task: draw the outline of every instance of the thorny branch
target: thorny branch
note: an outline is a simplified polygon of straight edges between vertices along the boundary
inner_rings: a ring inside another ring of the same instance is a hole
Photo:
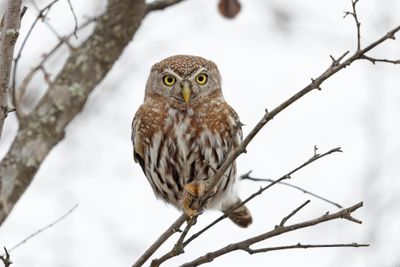
[[[352,4],[352,12],[348,11],[344,12],[345,13],[344,18],[348,16],[349,15],[353,17],[356,25],[357,37],[357,51],[360,51],[361,47],[361,28],[360,30],[361,24],[358,18],[356,6],[359,0],[351,0]]]
[[[276,226],[274,229],[264,233],[239,242],[230,244],[212,252],[210,252],[190,262],[181,265],[181,267],[189,267],[198,266],[211,261],[221,256],[236,250],[242,250],[247,252],[250,254],[275,250],[293,248],[301,248],[301,244],[296,245],[299,247],[288,246],[265,248],[266,249],[255,250],[251,249],[250,246],[270,238],[289,232],[312,226],[329,221],[339,219],[346,219],[352,221],[356,220],[350,214],[364,205],[361,202],[352,206],[332,214],[325,214],[319,217],[299,223],[286,226],[282,225]],[[343,247],[348,246],[357,247],[364,246],[368,246],[368,244],[362,244],[352,243],[352,245],[337,245]],[[290,213],[293,215],[298,208]],[[326,244],[320,246],[335,246]],[[304,203],[303,205],[300,207],[304,207]],[[314,245],[308,245],[311,247]]]
[[[395,27],[383,36],[362,49],[361,42],[360,23],[357,16],[356,5],[359,0],[352,0],[353,13],[352,11],[351,13],[356,22],[357,28],[357,49],[353,54],[349,55],[350,51],[347,51],[337,58],[330,55],[331,63],[325,71],[316,78],[312,78],[310,83],[270,112],[266,111],[265,115],[261,119],[242,142],[239,147],[232,151],[228,157],[222,165],[209,180],[208,189],[214,188],[220,179],[230,167],[235,160],[243,153],[246,153],[246,149],[248,145],[264,126],[277,115],[289,106],[310,92],[316,89],[321,91],[321,84],[338,72],[349,66],[354,62],[361,59],[365,59],[366,54],[373,49],[389,39],[395,39],[395,35],[400,29],[400,25]],[[223,215],[198,233],[199,235],[213,225],[219,221],[218,219],[222,220],[227,215]],[[192,237],[197,237],[196,233],[181,245],[186,246],[192,239]],[[356,222],[361,222],[349,216],[347,219]],[[269,186],[273,185],[283,180],[278,179]],[[204,198],[205,199],[209,198],[207,193]],[[209,194],[214,190],[208,190]],[[229,212],[232,212],[236,207],[235,207]],[[187,266],[197,266],[188,264]],[[137,267],[141,265],[133,265]]]
[[[10,109],[8,106],[8,99],[10,80],[10,76],[13,56],[14,52],[14,48],[19,34],[21,15],[21,0],[11,0],[7,2],[5,13],[0,26],[0,96],[0,140],[5,119],[10,111]]]
[[[74,9],[70,0],[67,0],[68,4],[74,19],[74,27],[73,36],[74,34],[75,38],[78,38],[77,34],[78,28],[78,20],[76,15]]]

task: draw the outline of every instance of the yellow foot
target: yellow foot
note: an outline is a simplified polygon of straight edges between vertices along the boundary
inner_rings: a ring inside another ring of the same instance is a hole
[[[207,182],[203,181],[194,181],[190,183],[185,185],[184,188],[188,194],[189,193],[192,197],[197,198],[202,198],[202,196],[204,196],[206,192]]]
[[[184,190],[183,197],[181,201],[182,207],[184,211],[187,215],[191,217],[197,215],[201,212],[201,206],[205,200],[206,195],[208,186],[208,181],[194,181],[190,183],[185,185],[184,186]],[[208,197],[212,197],[216,192],[218,188],[214,188],[211,193]]]

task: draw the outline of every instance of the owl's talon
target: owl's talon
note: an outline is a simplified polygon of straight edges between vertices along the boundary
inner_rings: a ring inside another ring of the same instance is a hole
[[[187,195],[186,193],[182,200],[182,207],[186,215],[188,215],[191,219],[191,217],[199,215],[199,211],[192,207],[193,201],[194,200],[192,196],[188,193]]]
[[[205,181],[194,181],[190,183],[185,185],[184,184],[184,188],[188,194],[195,198],[201,198],[205,195],[207,187],[207,182]]]

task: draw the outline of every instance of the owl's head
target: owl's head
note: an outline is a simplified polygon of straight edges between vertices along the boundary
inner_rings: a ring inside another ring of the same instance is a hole
[[[221,92],[221,78],[217,66],[213,62],[201,57],[185,55],[175,55],[167,58],[157,63],[152,67],[146,88],[146,97],[154,94],[166,97],[174,101],[182,103],[190,103],[203,96],[209,95],[217,91]]]

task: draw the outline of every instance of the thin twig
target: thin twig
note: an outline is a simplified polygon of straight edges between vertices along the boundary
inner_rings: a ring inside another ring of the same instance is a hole
[[[48,12],[49,14],[50,8],[42,17],[42,21],[49,29],[58,40],[65,43],[71,50],[72,50],[76,49],[69,43],[68,39],[66,39],[59,34],[57,30],[53,27],[47,18]],[[34,0],[30,0],[32,4],[39,13],[41,12],[41,10],[38,6]],[[75,30],[73,30],[71,36],[74,35],[75,35]]]
[[[70,0],[67,0],[69,6],[74,19],[74,29],[73,33],[76,39],[78,39],[77,33],[78,29],[78,20],[74,10],[72,4]]]
[[[57,2],[60,0],[54,0],[51,2],[42,9],[41,9],[39,13],[32,24],[27,34],[23,40],[16,57],[15,57],[14,61],[14,65],[12,75],[12,79],[11,90],[13,95],[16,89],[16,76],[19,60],[21,57],[24,48],[32,32],[36,25],[39,20],[44,18],[47,14],[46,12]]]
[[[186,0],[157,0],[147,4],[146,10],[146,14],[152,11],[158,11],[163,10],[169,7],[185,1]]]
[[[263,253],[271,251],[281,250],[292,249],[297,249],[318,248],[322,248],[343,247],[369,247],[369,244],[348,243],[346,244],[303,244],[299,243],[295,245],[271,247],[256,249],[247,248],[243,248],[243,251],[244,250],[250,254]]]
[[[222,165],[212,177],[208,181],[207,192],[204,197],[206,200],[213,190],[210,189],[214,188],[220,179],[231,166],[238,156],[246,152],[246,149],[248,145],[264,126],[278,114],[298,100],[310,92],[316,89],[321,89],[321,84],[336,73],[350,65],[355,61],[360,60],[368,52],[380,44],[389,39],[394,39],[394,35],[400,30],[400,25],[398,25],[379,39],[362,49],[356,51],[349,57],[341,63],[340,62],[348,55],[349,51],[347,51],[340,56],[337,60],[331,56],[332,61],[329,67],[319,76],[315,79],[311,79],[311,83],[298,92],[271,111],[267,112],[236,149],[232,151]]]
[[[310,200],[308,200],[302,204],[297,208],[294,210],[288,215],[282,219],[280,224],[279,225],[280,227],[284,226],[285,223],[299,211],[303,208],[308,204],[310,203]]]
[[[326,214],[322,216],[306,221],[299,223],[287,226],[280,226],[276,227],[272,230],[245,240],[235,243],[230,244],[212,252],[208,252],[208,253],[190,262],[181,265],[181,267],[189,267],[198,266],[208,262],[210,262],[219,257],[233,251],[241,250],[248,251],[250,246],[257,243],[285,233],[312,226],[329,221],[343,218],[348,219],[346,216],[350,215],[353,212],[363,206],[363,202],[361,202],[350,207],[331,214]]]
[[[371,63],[375,65],[377,62],[386,63],[396,64],[400,64],[400,59],[396,60],[383,59],[375,58],[364,55],[362,58],[363,59],[370,61]]]
[[[41,61],[33,68],[30,71],[24,78],[21,83],[18,89],[13,92],[12,97],[13,104],[16,108],[18,118],[22,118],[26,116],[25,115],[22,110],[21,105],[22,99],[26,92],[29,84],[32,79],[38,70],[42,70],[43,72],[45,62],[64,44],[75,34],[72,32],[67,35],[63,37],[59,38],[58,42],[50,51],[43,55]],[[96,18],[91,18],[79,26],[77,32],[85,28],[92,23],[96,21]],[[46,72],[44,72],[45,76],[46,79]],[[48,83],[51,81],[47,81]]]
[[[54,221],[44,227],[41,228],[35,232],[31,234],[25,238],[21,241],[16,244],[9,249],[9,253],[10,252],[16,249],[31,239],[35,237],[41,233],[54,226],[63,220],[73,212],[78,206],[78,204],[76,204],[64,214],[60,217],[58,218]]]
[[[343,208],[343,206],[326,198],[312,192],[296,185],[286,182],[279,182],[278,184],[290,187],[309,195],[335,206],[338,208]],[[246,180],[258,182],[269,182],[271,183],[277,181],[272,179],[266,178],[256,178],[249,175],[251,175],[251,171],[248,172],[240,176],[239,179],[244,180]]]

